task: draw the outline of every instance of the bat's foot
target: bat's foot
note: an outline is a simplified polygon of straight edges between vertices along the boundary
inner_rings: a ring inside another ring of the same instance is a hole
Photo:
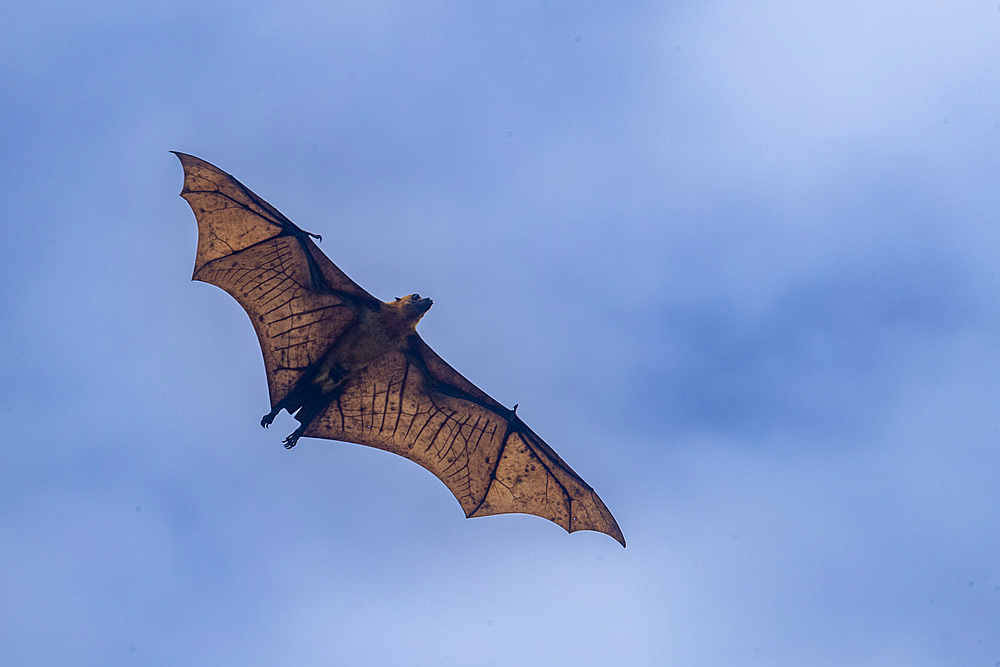
[[[285,449],[291,449],[296,445],[298,440],[301,436],[303,429],[299,428],[287,437],[285,439],[283,442]]]
[[[278,412],[279,411],[273,411],[263,416],[260,422],[261,426],[265,428],[268,428],[275,418]]]

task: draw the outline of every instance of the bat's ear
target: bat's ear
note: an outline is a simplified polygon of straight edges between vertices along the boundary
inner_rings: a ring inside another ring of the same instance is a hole
[[[396,296],[395,301],[397,301],[397,302],[401,300],[398,296],[397,298]]]

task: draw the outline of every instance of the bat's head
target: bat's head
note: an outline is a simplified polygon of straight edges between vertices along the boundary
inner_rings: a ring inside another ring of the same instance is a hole
[[[406,319],[411,321],[415,325],[429,309],[433,305],[433,301],[429,298],[423,298],[418,294],[413,294],[400,298],[396,298],[394,305],[402,310],[405,315]]]

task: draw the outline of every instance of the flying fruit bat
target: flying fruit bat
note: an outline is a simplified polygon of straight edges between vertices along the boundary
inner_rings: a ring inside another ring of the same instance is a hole
[[[290,450],[302,436],[352,442],[396,453],[424,467],[446,484],[469,517],[523,512],[549,519],[568,531],[591,530],[606,533],[625,546],[619,525],[593,489],[517,416],[515,409],[506,408],[462,376],[433,351],[414,330],[433,302],[416,294],[382,303],[354,282],[324,255],[313,241],[321,237],[303,230],[228,173],[197,157],[175,151],[185,171],[182,195],[196,215],[199,233],[193,279],[218,286],[235,298],[248,314],[259,339],[265,364],[272,409],[260,421],[266,428],[283,408],[300,424],[283,442]]]

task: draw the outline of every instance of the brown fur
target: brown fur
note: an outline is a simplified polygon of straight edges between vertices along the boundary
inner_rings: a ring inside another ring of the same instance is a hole
[[[387,353],[399,349],[407,337],[415,332],[415,327],[429,307],[429,299],[422,299],[416,294],[384,303],[378,311],[363,310],[360,319],[344,333],[324,356],[320,369],[313,381],[325,394],[334,391],[346,376],[350,376]]]

